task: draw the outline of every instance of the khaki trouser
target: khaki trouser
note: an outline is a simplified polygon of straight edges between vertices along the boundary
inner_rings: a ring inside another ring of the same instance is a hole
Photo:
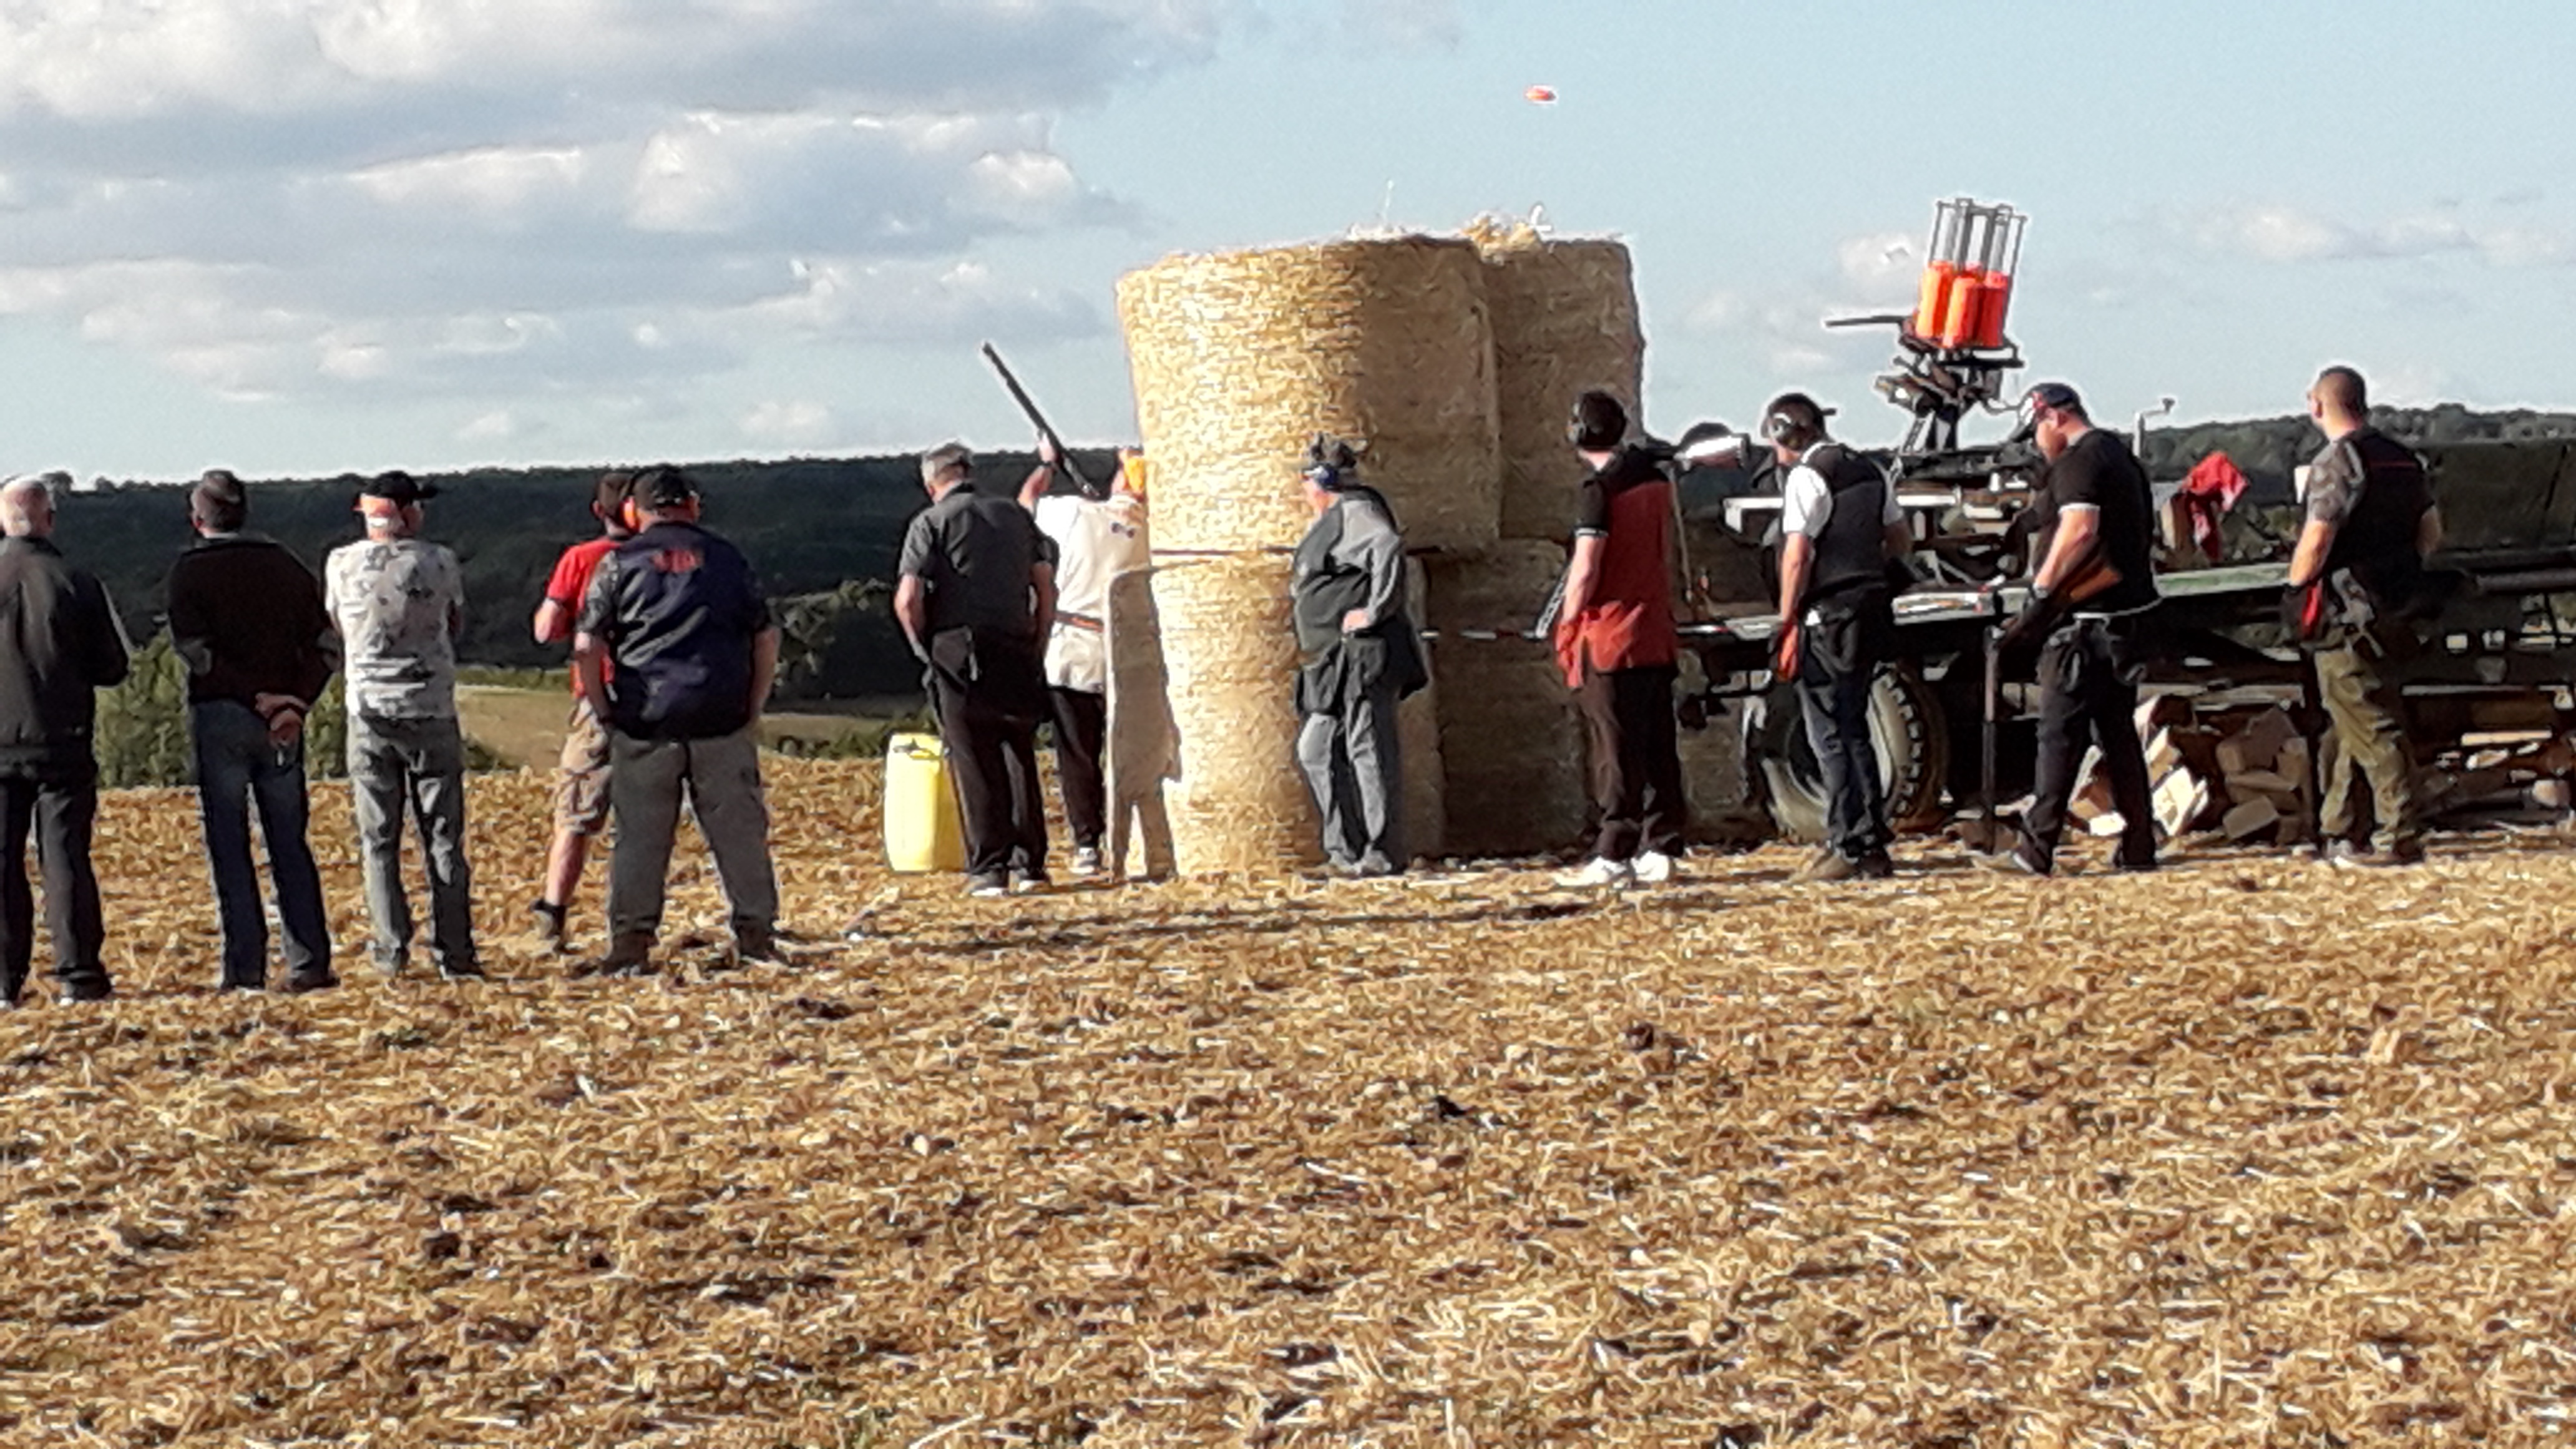
[[[2388,671],[2391,638],[2382,631],[2356,632],[2344,643],[2315,653],[2319,689],[2335,746],[2328,764],[2319,822],[2325,839],[2350,839],[2356,826],[2355,772],[2367,779],[2373,806],[2372,848],[2385,852],[2411,851],[2420,845],[2421,824],[2416,807],[2412,751],[2405,733],[2402,698]]]

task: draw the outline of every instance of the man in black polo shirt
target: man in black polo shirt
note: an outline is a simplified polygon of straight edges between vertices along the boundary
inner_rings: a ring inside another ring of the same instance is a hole
[[[2155,828],[2148,770],[2134,718],[2144,661],[2141,631],[2159,599],[2152,575],[2153,504],[2147,472],[2119,434],[2092,426],[2078,393],[2062,382],[2032,387],[2023,404],[2023,426],[2048,461],[2037,502],[2042,555],[2032,579],[2030,604],[2004,636],[2007,647],[2039,639],[2040,715],[2035,793],[2017,846],[1993,861],[1998,868],[2042,876],[2051,874],[2085,746],[2098,745],[2124,829],[2114,862],[2124,872],[2155,869]]]
[[[777,961],[774,930],[779,898],[768,842],[769,819],[759,767],[757,725],[776,670],[780,635],[749,565],[731,544],[698,525],[699,497],[692,479],[676,468],[656,467],[637,474],[632,493],[643,527],[599,561],[582,607],[573,649],[584,702],[603,714],[610,730],[611,810],[615,825],[608,899],[611,947],[599,970],[623,975],[645,969],[661,920],[668,866],[684,792],[714,860],[727,902],[738,957]]]
[[[2365,380],[2351,367],[2328,367],[2308,394],[2311,416],[2328,440],[2310,472],[2304,528],[2290,568],[2289,587],[2301,639],[2313,650],[2320,694],[2336,746],[2319,814],[2330,863],[2348,867],[2413,864],[2422,858],[2421,822],[2414,792],[2414,759],[2404,727],[2403,701],[2389,667],[2422,647],[2409,616],[2423,588],[2423,561],[2440,543],[2441,525],[2423,465],[2412,451],[2369,425]],[[2368,845],[2356,841],[2355,772],[2365,777],[2372,796],[2374,833]]]
[[[1052,545],[1013,496],[982,494],[971,481],[972,456],[963,445],[952,443],[923,455],[921,476],[932,505],[912,520],[902,547],[894,612],[927,669],[929,689],[960,805],[971,895],[1000,896],[1011,888],[1042,889],[1048,884],[1046,827],[1035,753],[1035,730],[1049,709],[1040,650],[1052,626],[1055,598]]]

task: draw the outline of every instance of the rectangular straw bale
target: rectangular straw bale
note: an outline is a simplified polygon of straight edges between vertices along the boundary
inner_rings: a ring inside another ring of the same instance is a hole
[[[1154,466],[1156,547],[1189,554],[1293,546],[1309,520],[1296,477],[1309,436],[1321,430],[1367,441],[1363,476],[1388,496],[1413,547],[1473,551],[1497,537],[1499,479],[1492,347],[1480,260],[1464,240],[1406,237],[1170,258],[1120,279],[1118,294],[1143,439]]]
[[[1530,226],[1481,224],[1468,229],[1483,258],[1494,342],[1496,410],[1502,471],[1499,526],[1502,537],[1568,539],[1582,466],[1565,442],[1565,421],[1575,397],[1589,389],[1607,390],[1638,416],[1644,344],[1629,252],[1622,243],[1604,239],[1545,240]]]
[[[1404,802],[1404,842],[1409,853],[1419,859],[1437,859],[1446,853],[1445,780],[1442,762],[1438,707],[1439,686],[1436,675],[1430,684],[1400,704],[1397,716]],[[1407,561],[1407,609],[1417,624],[1427,615],[1427,580],[1420,560]]]
[[[1440,685],[1440,743],[1447,796],[1447,846],[1451,854],[1471,857],[1520,855],[1557,850],[1579,843],[1590,810],[1583,725],[1547,641],[1523,638],[1565,567],[1564,550],[1542,540],[1499,544],[1482,558],[1426,560],[1427,617],[1441,636],[1432,649]],[[1469,631],[1497,633],[1493,639],[1465,637]]]

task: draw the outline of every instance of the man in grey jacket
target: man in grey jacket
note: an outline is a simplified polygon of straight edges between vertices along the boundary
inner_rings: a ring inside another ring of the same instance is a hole
[[[415,923],[401,877],[401,832],[406,812],[418,822],[428,866],[432,947],[440,975],[451,980],[482,977],[472,931],[465,819],[465,750],[455,703],[455,638],[462,626],[462,569],[450,549],[418,539],[423,503],[437,491],[397,471],[369,481],[356,500],[367,536],[333,551],[325,565],[326,605],[344,640],[349,768],[368,901],[375,928],[370,952],[379,971],[391,978],[404,970]]]
[[[112,993],[103,958],[103,910],[90,856],[98,798],[93,736],[96,689],[121,683],[128,671],[128,649],[106,592],[95,577],[68,564],[50,540],[55,513],[50,488],[41,478],[18,477],[0,486],[0,611],[15,622],[0,632],[0,1006],[15,1006],[31,963],[34,909],[24,873],[24,856],[31,829],[36,836],[62,1002],[102,1001]]]
[[[1296,705],[1302,719],[1297,755],[1323,819],[1323,847],[1334,870],[1361,878],[1399,874],[1410,860],[1403,841],[1403,791],[1396,705],[1429,682],[1421,644],[1405,606],[1406,564],[1401,533],[1387,500],[1359,480],[1356,448],[1318,434],[1301,476],[1315,519],[1296,550],[1291,586],[1294,625],[1303,660],[1296,682]]]

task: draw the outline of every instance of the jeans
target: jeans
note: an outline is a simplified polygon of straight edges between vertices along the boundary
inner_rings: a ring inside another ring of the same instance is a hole
[[[768,841],[769,816],[759,769],[756,730],[748,726],[734,734],[703,740],[654,740],[612,733],[610,790],[614,832],[607,908],[613,943],[656,937],[664,908],[667,872],[684,795],[713,857],[737,942],[764,938],[773,930],[778,909],[778,889]]]
[[[1864,660],[1857,669],[1838,670],[1809,651],[1801,661],[1795,685],[1810,743],[1818,762],[1827,800],[1826,847],[1847,859],[1858,860],[1884,850],[1891,839],[1879,764],[1870,732],[1870,709],[1876,673],[1875,663]]]
[[[307,840],[308,807],[302,739],[281,747],[270,742],[266,722],[248,705],[227,699],[193,704],[190,715],[203,832],[222,928],[222,986],[258,988],[266,984],[268,924],[261,905],[250,835],[250,812],[255,805],[268,852],[289,977],[304,982],[329,976],[330,946],[318,871]]]
[[[103,925],[99,891],[91,860],[92,836],[98,801],[95,766],[86,762],[0,777],[0,1006],[15,1001],[28,973],[32,955],[34,924],[33,900],[24,868],[25,850],[31,831],[36,835],[39,866],[44,879],[46,913],[54,945],[57,978],[66,989],[105,988],[109,978],[102,959]]]
[[[1346,688],[1337,709],[1309,714],[1302,721],[1296,747],[1299,762],[1322,816],[1324,853],[1336,867],[1374,873],[1401,871],[1409,862],[1403,838],[1403,799],[1397,680],[1389,675],[1365,687]]]
[[[421,838],[428,876],[433,954],[442,971],[471,969],[476,963],[470,903],[471,873],[466,851],[464,749],[460,726],[456,719],[387,719],[353,715],[349,718],[347,756],[366,893],[374,931],[370,951],[380,970],[399,970],[408,954],[416,927],[402,877],[402,824],[407,810]]]

